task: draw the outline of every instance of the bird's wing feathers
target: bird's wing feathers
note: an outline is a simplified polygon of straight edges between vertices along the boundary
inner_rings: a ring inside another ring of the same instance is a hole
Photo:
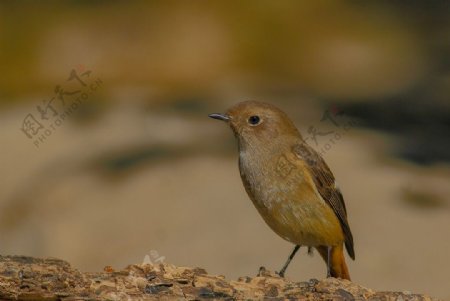
[[[353,242],[353,238],[347,219],[347,213],[343,197],[338,187],[336,186],[334,177],[328,166],[320,155],[306,143],[298,143],[293,148],[293,152],[305,162],[313,179],[319,193],[326,202],[333,210],[340,222],[345,238],[345,242],[346,248],[351,258],[355,260],[355,256]]]

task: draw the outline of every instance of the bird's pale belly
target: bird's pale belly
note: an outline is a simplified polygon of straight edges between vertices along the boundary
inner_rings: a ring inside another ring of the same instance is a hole
[[[273,231],[286,240],[298,245],[317,246],[325,245],[332,246],[341,244],[344,240],[343,233],[338,220],[331,208],[326,204],[315,200],[313,201],[306,199],[300,201],[280,200],[273,201],[272,206],[268,207],[263,203],[253,201],[256,207],[265,221]]]

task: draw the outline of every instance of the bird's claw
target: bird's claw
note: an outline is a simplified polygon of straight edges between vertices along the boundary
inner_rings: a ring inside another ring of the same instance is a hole
[[[263,266],[261,266],[258,271],[257,276],[257,277],[261,277],[265,275],[264,274],[266,273],[266,268]]]

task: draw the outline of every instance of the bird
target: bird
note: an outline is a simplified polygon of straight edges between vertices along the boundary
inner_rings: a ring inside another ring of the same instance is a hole
[[[353,237],[347,217],[347,211],[342,194],[330,169],[320,154],[307,144],[298,130],[286,113],[271,104],[257,101],[244,101],[233,106],[224,113],[212,113],[208,117],[226,122],[232,130],[237,140],[239,155],[239,169],[242,182],[249,197],[267,225],[284,240],[294,244],[294,248],[283,266],[278,273],[283,278],[287,268],[301,246],[308,247],[308,251],[313,248],[317,250],[327,265],[327,276],[351,280],[344,254],[344,244],[349,256],[354,260],[355,256]]]

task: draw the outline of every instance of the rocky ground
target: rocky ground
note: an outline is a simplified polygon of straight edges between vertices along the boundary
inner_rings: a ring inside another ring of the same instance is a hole
[[[224,276],[211,275],[201,268],[178,267],[170,264],[152,264],[130,265],[124,269],[116,271],[111,267],[105,267],[103,272],[89,273],[82,273],[72,267],[67,261],[51,258],[43,259],[21,256],[0,256],[0,299],[5,300],[264,300],[425,300],[437,300],[430,297],[409,292],[377,292],[349,281],[332,278],[320,280],[312,279],[305,282],[294,282],[288,279],[281,278],[276,274],[261,268],[259,275],[252,277],[241,277],[234,281],[226,280]]]

